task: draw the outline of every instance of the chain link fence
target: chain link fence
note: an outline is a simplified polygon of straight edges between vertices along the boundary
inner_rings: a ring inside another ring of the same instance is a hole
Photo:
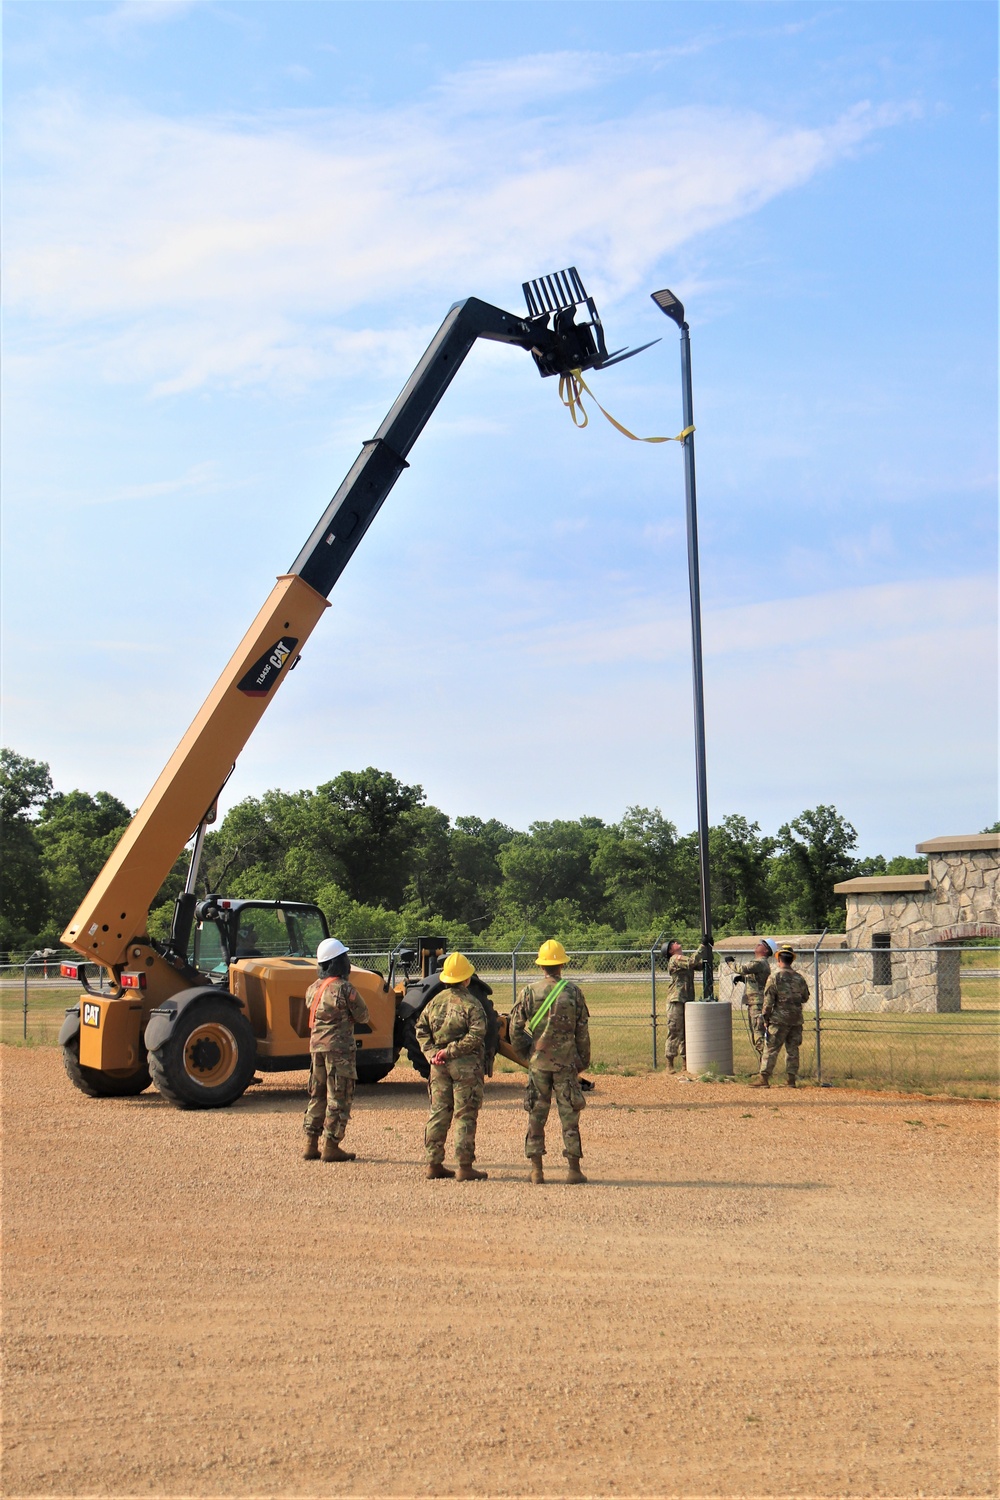
[[[805,1009],[799,1078],[828,1086],[870,1087],[994,1097],[1000,1072],[1000,948],[876,949],[819,949],[814,953],[800,947],[796,966],[807,978],[813,998]],[[655,950],[570,951],[566,974],[584,988],[591,1017],[593,1072],[643,1070],[662,1065],[668,995],[664,957]],[[76,958],[70,953],[0,965],[0,1042],[48,1046],[56,1042],[66,1008],[79,1001],[79,984],[59,977],[60,958]],[[486,951],[468,954],[501,1011],[509,1011],[519,989],[538,973],[530,953]],[[747,1076],[758,1068],[744,1005],[723,961],[716,969],[717,998],[732,1002],[735,1076]],[[387,950],[354,950],[355,963],[387,975],[392,955]],[[752,954],[727,947],[726,954],[740,964]],[[96,987],[101,971],[92,969],[90,983]]]

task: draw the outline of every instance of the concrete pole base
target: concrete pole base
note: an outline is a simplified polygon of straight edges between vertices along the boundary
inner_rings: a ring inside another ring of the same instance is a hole
[[[685,1035],[687,1072],[696,1075],[711,1071],[721,1075],[732,1075],[734,1064],[732,1025],[732,1005],[727,1002],[708,1002],[696,1001],[685,1005]]]

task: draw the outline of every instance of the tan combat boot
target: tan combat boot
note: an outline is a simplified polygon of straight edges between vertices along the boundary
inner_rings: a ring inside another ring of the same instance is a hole
[[[567,1173],[566,1182],[569,1184],[585,1184],[588,1180],[582,1173],[580,1169],[581,1158],[571,1156],[567,1158]]]
[[[487,1180],[488,1176],[486,1172],[476,1170],[473,1166],[471,1162],[460,1162],[458,1168],[457,1177],[457,1181],[476,1181]]]
[[[347,1152],[342,1149],[339,1143],[328,1140],[325,1140],[322,1148],[321,1157],[322,1162],[339,1162],[355,1160],[355,1153]]]
[[[426,1169],[425,1175],[427,1179],[447,1179],[454,1178],[455,1174],[452,1170],[447,1168],[441,1163],[428,1163]]]
[[[673,1056],[666,1056],[666,1070],[671,1073],[674,1071],[675,1059]]]
[[[538,1156],[531,1158],[531,1165],[529,1181],[533,1184],[544,1184],[544,1179],[542,1158]]]
[[[750,1081],[750,1087],[769,1087],[769,1080],[767,1075],[762,1073],[757,1073]]]
[[[306,1136],[306,1141],[303,1152],[303,1160],[320,1160],[320,1154],[318,1137],[310,1134]]]
[[[791,1088],[797,1087],[797,1079],[794,1077],[787,1077],[786,1080],[786,1085]]]

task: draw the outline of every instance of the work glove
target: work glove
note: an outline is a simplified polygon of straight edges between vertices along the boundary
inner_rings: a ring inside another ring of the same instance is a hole
[[[707,934],[703,934],[701,940],[702,946],[713,947],[713,943],[711,938]]]
[[[745,984],[745,976],[737,974],[732,977],[732,982],[735,986],[735,984]]]

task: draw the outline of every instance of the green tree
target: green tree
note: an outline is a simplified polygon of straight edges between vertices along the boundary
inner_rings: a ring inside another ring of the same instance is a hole
[[[809,809],[779,828],[778,839],[782,856],[776,861],[775,882],[778,894],[783,897],[780,920],[800,923],[806,931],[817,932],[828,926],[833,931],[843,930],[845,923],[845,904],[834,895],[834,885],[855,873],[855,862],[850,853],[857,845],[857,834],[852,825],[840,815],[833,805],[822,805]]]
[[[104,790],[94,794],[76,790],[66,793],[55,792],[44,804],[34,825],[49,892],[49,922],[62,931],[100,872],[131,818],[131,811],[118,799]]]
[[[686,852],[680,848],[675,824],[664,818],[660,808],[629,807],[621,822],[601,830],[593,860],[593,871],[603,883],[609,916],[620,930],[630,926],[644,928],[674,920],[688,903],[690,874]]]
[[[496,819],[485,820],[474,816],[460,816],[455,819],[449,842],[453,874],[454,916],[474,932],[480,932],[494,920],[500,906],[500,895],[503,878],[500,854],[519,836],[513,829]]]
[[[33,817],[35,811],[52,793],[52,784],[49,764],[32,760],[5,747],[0,750],[0,947],[7,949],[32,946],[48,915],[48,887]]]
[[[759,824],[750,822],[740,814],[725,815],[720,824],[709,829],[709,843],[713,920],[717,930],[756,933],[760,925],[772,919],[776,898],[768,880],[771,860],[777,846],[776,839],[761,835]]]
[[[898,855],[888,860],[883,855],[876,855],[855,861],[853,871],[854,876],[921,874],[927,874],[927,857],[914,857]]]
[[[600,818],[585,817],[575,821],[562,820],[532,823],[527,836],[522,835],[503,848],[499,857],[503,877],[502,902],[504,910],[529,922],[543,921],[547,911],[557,903],[570,901],[584,922],[600,921],[606,904],[603,880],[592,866],[604,824]]]
[[[410,855],[420,833],[410,815],[425,803],[422,787],[405,785],[389,773],[369,767],[359,772],[346,771],[317,789],[310,803],[310,828],[317,847],[342,874],[338,882],[356,902],[397,909],[403,901],[410,872]]]

